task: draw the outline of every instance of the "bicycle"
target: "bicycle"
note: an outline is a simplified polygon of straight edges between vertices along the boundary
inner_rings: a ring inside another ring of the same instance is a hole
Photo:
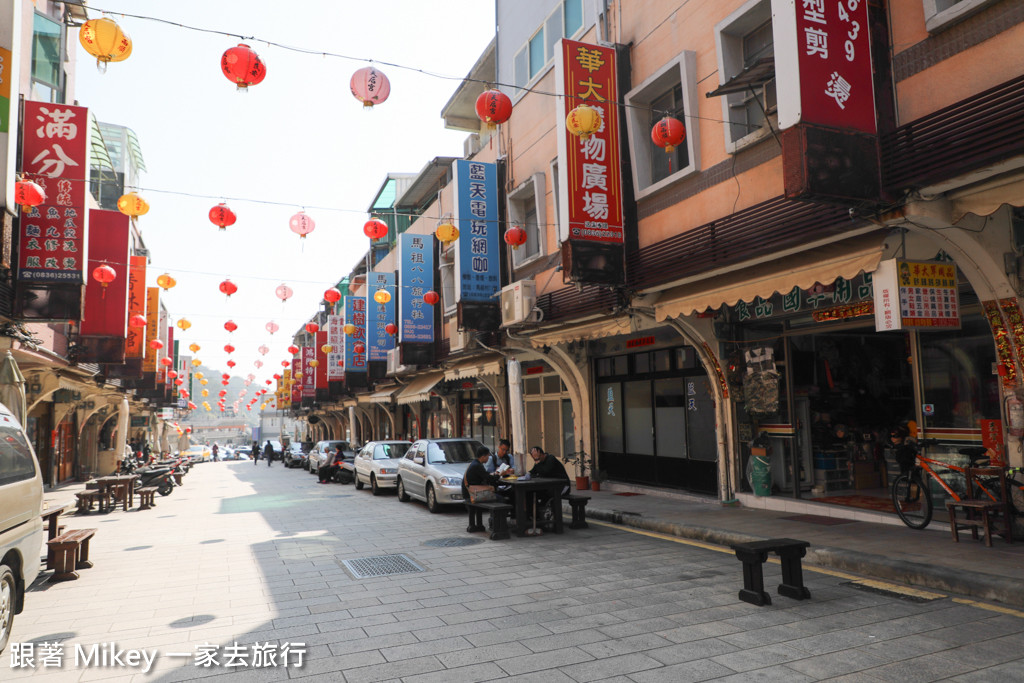
[[[959,449],[959,454],[969,457],[969,466],[959,466],[922,455],[919,448],[937,445],[939,441],[932,439],[923,439],[916,443],[910,442],[914,449],[914,462],[912,467],[898,476],[892,485],[891,496],[895,510],[902,521],[910,528],[919,530],[927,527],[933,517],[934,505],[931,491],[923,474],[927,473],[954,501],[961,501],[964,490],[957,492],[944,477],[956,472],[966,481],[966,468],[971,467],[982,467],[988,464],[988,450],[982,447],[970,447]],[[1007,485],[1010,492],[1010,502],[1011,514],[1015,517],[1024,517],[1024,483],[1015,478],[1024,472],[1024,468],[1012,468],[1007,471]],[[997,477],[976,478],[981,493],[995,502],[1000,502],[1000,494]]]

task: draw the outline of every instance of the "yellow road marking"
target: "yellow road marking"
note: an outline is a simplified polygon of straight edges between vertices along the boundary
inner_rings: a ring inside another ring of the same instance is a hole
[[[964,598],[953,598],[952,601],[959,604],[963,604],[998,613],[1013,616],[1020,618],[1024,618],[1024,612],[1010,608],[987,604]]]

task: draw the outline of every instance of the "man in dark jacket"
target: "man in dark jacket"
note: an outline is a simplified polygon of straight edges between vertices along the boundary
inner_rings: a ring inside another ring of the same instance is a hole
[[[565,483],[559,495],[564,496],[569,490],[569,478],[563,465],[558,459],[545,453],[541,447],[535,446],[531,448],[530,454],[536,463],[529,473],[531,478],[550,478],[563,480]],[[549,508],[550,495],[537,492],[536,505],[540,508]],[[547,511],[544,518],[545,522],[549,521],[552,513]],[[558,500],[553,502],[558,505]]]
[[[267,463],[268,467],[272,465],[273,457],[274,459],[274,449],[270,441],[268,440],[265,445],[263,453],[265,458],[267,459]]]
[[[462,486],[462,492],[464,503],[470,503],[469,486],[486,485],[493,487],[497,482],[499,478],[498,476],[487,472],[485,464],[491,457],[491,452],[486,446],[482,446],[476,450],[476,457],[470,464],[463,477]]]

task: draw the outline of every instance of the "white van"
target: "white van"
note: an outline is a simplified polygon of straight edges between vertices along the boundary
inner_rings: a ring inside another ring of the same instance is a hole
[[[41,517],[43,493],[42,476],[36,457],[21,426],[9,410],[0,403],[0,653],[4,650],[10,637],[15,614],[23,612],[26,588],[35,580],[39,572],[44,533]]]

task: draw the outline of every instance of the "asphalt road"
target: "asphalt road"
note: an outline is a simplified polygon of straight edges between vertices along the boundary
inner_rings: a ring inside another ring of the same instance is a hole
[[[0,669],[1,680],[90,681],[276,680],[458,682],[508,679],[549,683],[595,681],[783,680],[992,681],[1024,680],[1024,613],[928,594],[896,594],[859,585],[846,576],[804,569],[812,600],[798,602],[779,596],[766,608],[738,601],[742,567],[730,551],[596,523],[586,530],[495,542],[465,531],[466,517],[460,509],[431,515],[423,505],[335,484],[320,485],[306,472],[245,462],[199,464],[185,479],[185,485],[150,510],[68,517],[68,528],[98,528],[91,552],[95,565],[73,582],[36,584],[18,618]],[[360,578],[343,561],[404,555],[356,564],[356,568],[407,570],[400,574]],[[768,565],[765,579],[771,593],[779,580],[778,565]]]

